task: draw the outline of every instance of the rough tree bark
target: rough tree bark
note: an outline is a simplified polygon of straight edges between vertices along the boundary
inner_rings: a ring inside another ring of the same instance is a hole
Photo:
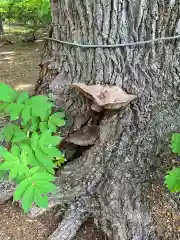
[[[2,17],[0,15],[0,34],[2,34],[4,32],[3,27]]]
[[[69,46],[52,41],[47,41],[44,52],[39,80],[36,87],[36,93],[50,93],[56,100],[56,105],[64,107],[71,125],[63,133],[67,135],[81,127],[78,123],[87,122],[87,117],[92,118],[87,124],[96,124],[100,134],[94,145],[78,152],[59,174],[56,182],[60,188],[56,198],[56,204],[61,200],[69,202],[69,209],[63,221],[49,239],[54,240],[69,240],[73,238],[81,224],[89,215],[93,215],[96,221],[110,238],[114,240],[141,240],[160,239],[155,229],[152,218],[151,209],[147,201],[145,190],[149,185],[153,175],[152,168],[155,161],[159,161],[159,157],[168,147],[169,134],[180,129],[180,106],[179,102],[180,92],[180,64],[179,59],[180,51],[178,41],[172,40],[133,47],[85,49]],[[74,1],[66,0],[51,0],[53,17],[52,28],[48,36],[61,40],[84,44],[112,44],[132,42],[175,35],[180,17],[180,0],[131,0],[78,0]],[[91,112],[89,102],[71,89],[70,84],[74,82],[82,82],[88,84],[104,84],[120,86],[129,93],[136,94],[139,98],[121,110],[115,111],[106,111],[101,115],[94,116]]]

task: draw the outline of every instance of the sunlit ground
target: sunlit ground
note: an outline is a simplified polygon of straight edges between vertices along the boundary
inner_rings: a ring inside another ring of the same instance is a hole
[[[11,85],[18,90],[27,90],[31,92],[37,80],[39,68],[38,65],[40,61],[40,51],[42,47],[42,43],[38,43],[30,44],[26,45],[21,43],[22,44],[12,44],[0,46],[0,82],[3,82]]]
[[[14,32],[20,33],[19,32],[21,33],[27,31],[26,29],[28,29],[22,26],[18,26],[12,25],[14,26],[10,25],[10,26],[6,24],[7,25],[2,26],[4,27],[4,31],[7,32],[11,33]]]
[[[31,30],[22,26],[8,25],[4,25],[4,35],[0,39],[0,82],[3,82],[9,84],[18,90],[27,90],[30,92],[32,91],[37,80],[39,68],[38,65],[40,62],[40,53],[43,46],[43,42],[31,43],[27,44],[22,42],[22,39],[25,33],[26,34]],[[7,40],[16,44],[8,44],[4,45],[3,42],[8,41]]]

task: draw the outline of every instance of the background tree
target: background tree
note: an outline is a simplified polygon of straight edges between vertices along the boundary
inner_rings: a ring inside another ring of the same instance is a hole
[[[2,16],[0,14],[0,34],[2,34],[4,30],[3,31],[3,27]]]
[[[50,24],[51,20],[50,4],[49,0],[7,0],[9,1],[4,1],[0,3],[1,11],[2,12],[4,17],[9,21],[9,23],[16,23],[23,25],[28,28],[32,30],[32,33],[35,39],[35,34],[37,30],[41,28],[45,28]]]
[[[4,7],[6,3],[6,1],[2,1],[0,4],[0,33],[1,35],[4,31],[3,26],[3,15],[5,11]]]
[[[83,222],[88,216],[93,215],[97,222],[111,239],[135,240],[146,239],[160,239],[160,234],[156,230],[152,215],[152,205],[148,204],[148,195],[147,191],[155,174],[155,166],[157,162],[166,160],[160,160],[161,155],[167,152],[170,133],[180,130],[179,80],[180,71],[179,56],[179,41],[171,40],[129,47],[103,48],[82,48],[59,43],[55,41],[47,41],[41,68],[41,72],[35,93],[51,93],[52,97],[56,99],[56,105],[64,107],[71,125],[64,130],[65,139],[75,131],[78,136],[74,142],[74,154],[70,157],[66,156],[70,162],[65,167],[58,175],[57,182],[59,189],[56,200],[56,204],[66,200],[69,205],[69,210],[55,232],[49,239],[54,240],[58,239],[65,240],[72,239]],[[149,0],[145,1],[109,0],[103,1],[79,0],[73,1],[51,0],[53,17],[52,26],[49,37],[65,41],[84,44],[113,44],[133,42],[175,35],[177,24],[180,18],[180,7],[179,0],[169,1]],[[76,82],[91,85],[103,84],[119,86],[129,93],[137,95],[137,100],[119,110],[107,110],[95,114],[91,109],[91,101],[81,96],[80,91],[74,92],[70,86]],[[98,135],[90,145],[82,147],[76,146],[84,134],[84,128],[89,129],[95,128]],[[69,153],[73,146],[65,141],[63,149]],[[179,239],[175,232],[171,239]]]

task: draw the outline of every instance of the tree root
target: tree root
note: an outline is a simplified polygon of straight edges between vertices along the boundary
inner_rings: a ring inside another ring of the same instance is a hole
[[[0,204],[2,204],[8,200],[13,196],[13,193],[15,188],[15,184],[12,183],[8,181],[7,181],[4,180],[0,181]]]
[[[60,204],[60,202],[57,202],[50,199],[49,204],[47,209],[45,208],[40,208],[36,206],[34,206],[30,209],[28,213],[28,217],[33,219],[34,218],[40,217],[41,216],[45,213],[52,210],[53,209],[59,206]]]
[[[70,207],[70,208],[65,215],[64,218],[57,228],[53,233],[48,239],[49,240],[60,240],[58,239],[65,240],[72,240],[75,236],[77,232],[86,219],[90,216],[90,214],[87,209],[84,208],[80,206],[77,205],[79,204],[72,204]]]

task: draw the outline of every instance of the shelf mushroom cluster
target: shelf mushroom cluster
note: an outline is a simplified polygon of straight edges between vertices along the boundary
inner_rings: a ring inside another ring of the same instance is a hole
[[[115,86],[111,86],[93,85],[89,86],[85,84],[81,83],[73,83],[71,86],[76,89],[86,97],[92,101],[91,105],[91,109],[95,112],[101,112],[108,109],[109,110],[114,110],[119,109],[125,106],[131,102],[132,100],[136,99],[136,95],[127,94],[127,93],[123,91],[120,87]],[[70,134],[70,136],[66,138],[66,142],[72,143],[79,146],[90,146],[94,144],[98,137],[99,133],[99,126],[83,126],[81,129]]]
[[[91,109],[96,112],[100,112],[104,110],[105,109],[119,109],[125,106],[131,102],[132,100],[136,99],[136,95],[134,95],[128,94],[119,87],[117,86],[112,86],[104,85],[106,86],[100,85],[93,85],[89,86],[83,83],[73,83],[71,86],[76,89],[77,89],[86,97],[92,101]]]

